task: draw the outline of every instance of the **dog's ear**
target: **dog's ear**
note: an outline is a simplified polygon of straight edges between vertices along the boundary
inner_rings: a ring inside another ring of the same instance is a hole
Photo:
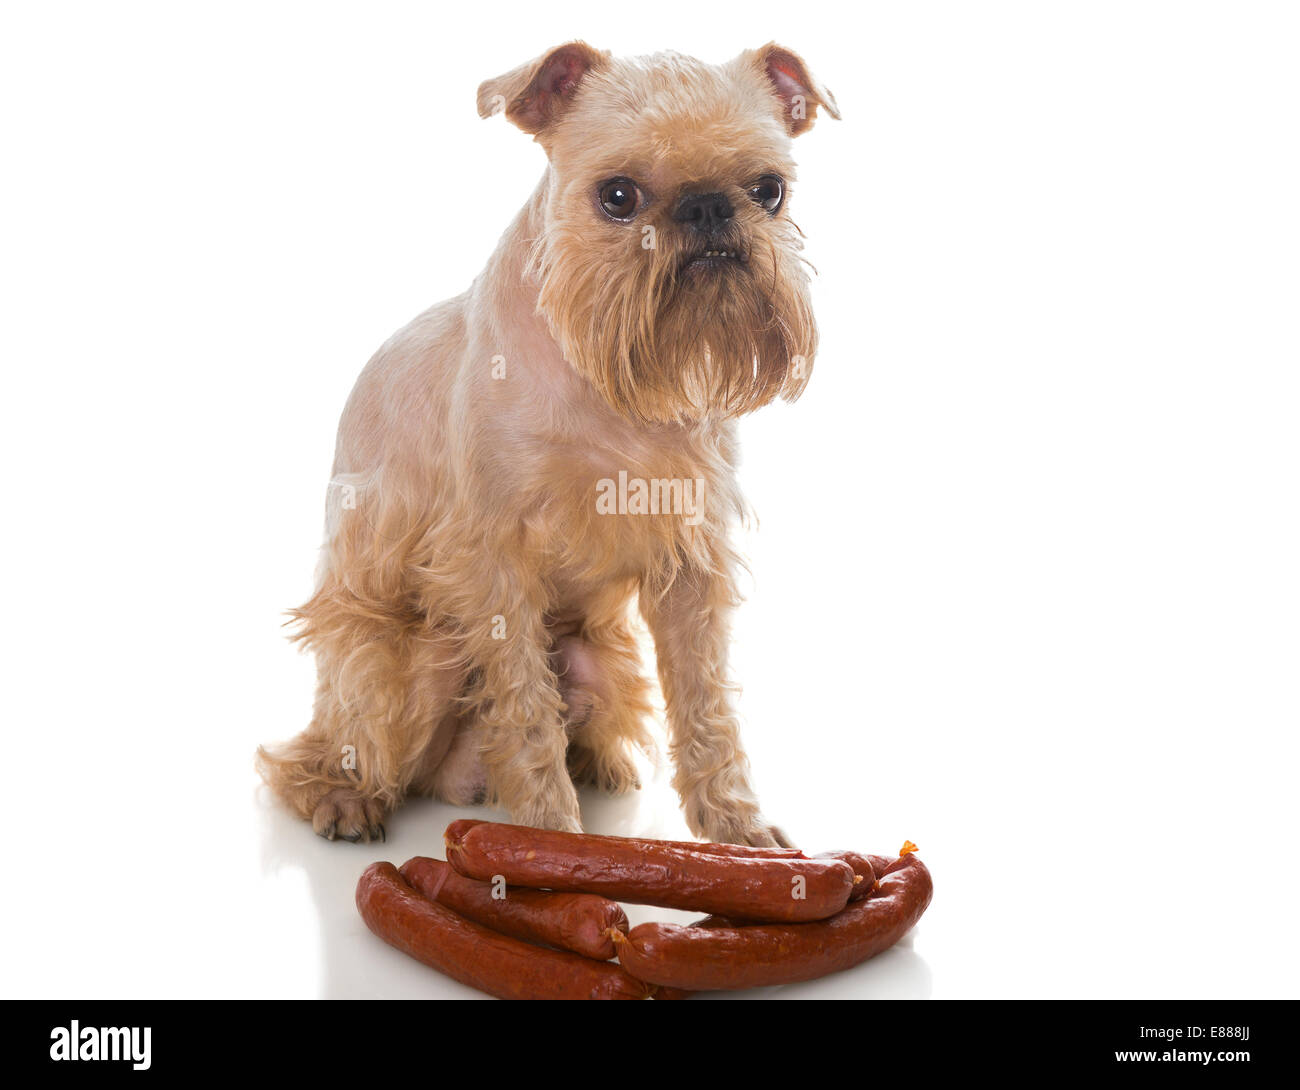
[[[814,77],[803,60],[792,51],[771,42],[757,50],[749,51],[741,56],[756,64],[771,85],[775,96],[780,100],[783,119],[791,135],[796,136],[812,127],[818,106],[824,107],[829,115],[838,120],[840,113],[834,97],[829,90]]]
[[[569,105],[579,85],[588,72],[608,62],[611,54],[593,48],[581,41],[572,41],[551,50],[539,57],[495,78],[484,81],[478,89],[477,103],[480,116],[487,117],[504,110],[507,118],[522,130],[535,136],[546,131]]]

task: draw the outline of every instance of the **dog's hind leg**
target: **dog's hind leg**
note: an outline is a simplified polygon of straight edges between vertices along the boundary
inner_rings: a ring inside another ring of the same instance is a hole
[[[373,617],[365,624],[340,624],[336,616],[327,636],[313,636],[321,672],[314,717],[307,730],[287,743],[257,751],[260,774],[290,808],[311,821],[315,831],[326,838],[368,841],[384,837],[383,821],[425,769],[437,764],[450,746],[455,729],[454,704],[464,678],[450,641],[413,624],[375,631]],[[310,619],[311,602],[302,612]]]

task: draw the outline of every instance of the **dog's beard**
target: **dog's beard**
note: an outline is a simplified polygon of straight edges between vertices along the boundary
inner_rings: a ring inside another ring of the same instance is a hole
[[[806,386],[816,348],[816,333],[795,229],[782,222],[747,236],[700,245],[691,241],[621,254],[619,261],[601,261],[588,242],[557,229],[541,237],[532,257],[539,284],[539,307],[566,358],[622,415],[640,422],[694,421],[735,416],[761,407],[779,396],[793,401]],[[707,249],[737,252],[740,258],[704,268],[689,262]]]

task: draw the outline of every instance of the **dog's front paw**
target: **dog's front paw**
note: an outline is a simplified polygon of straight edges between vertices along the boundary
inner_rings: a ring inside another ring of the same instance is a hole
[[[719,843],[725,843],[764,848],[790,848],[795,847],[780,828],[765,822],[761,817],[756,821],[742,824],[726,823],[720,826],[716,833],[706,834],[706,839]]]
[[[522,810],[511,810],[511,821],[516,824],[533,828],[576,833],[584,832],[579,816],[564,811],[533,806]]]
[[[770,823],[750,804],[738,804],[733,807],[725,808],[713,807],[701,810],[694,815],[687,809],[687,823],[696,835],[710,842],[742,845],[754,847],[774,847],[789,848],[794,846],[780,828]]]
[[[363,797],[351,788],[334,788],[322,799],[313,813],[312,824],[315,832],[328,840],[342,839],[355,843],[359,841],[367,843],[386,840],[386,832],[383,824],[384,808],[375,800]]]
[[[749,846],[758,847],[770,847],[791,848],[795,847],[783,831],[777,826],[760,822],[751,829],[746,835],[746,839],[740,842]]]

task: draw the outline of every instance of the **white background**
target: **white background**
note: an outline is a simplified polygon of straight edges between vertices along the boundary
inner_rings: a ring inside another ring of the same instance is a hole
[[[421,308],[464,289],[542,170],[542,152],[501,120],[476,118],[476,84],[575,35],[622,53],[672,48],[717,62],[772,38],[800,52],[837,96],[844,115],[800,138],[795,217],[808,236],[823,345],[808,395],[747,421],[745,483],[762,523],[745,543],[756,575],[734,642],[749,748],[766,810],[805,846],[890,851],[911,837],[936,876],[935,904],[906,944],[851,973],[777,994],[879,997],[1293,997],[1297,966],[1295,792],[1300,599],[1297,64],[1300,22],[1286,3],[1019,3],[652,5],[229,4],[7,5],[0,19],[0,309],[3,319],[5,864],[3,993],[17,997],[471,995],[378,943],[356,918],[351,889],[366,862],[438,851],[449,808],[422,800],[395,814],[386,847],[325,843],[267,799],[251,768],[255,744],[295,734],[308,719],[313,667],[283,640],[283,611],[309,595],[337,417],[356,374],[379,342]],[[629,800],[583,799],[594,831],[684,834],[664,778]]]

